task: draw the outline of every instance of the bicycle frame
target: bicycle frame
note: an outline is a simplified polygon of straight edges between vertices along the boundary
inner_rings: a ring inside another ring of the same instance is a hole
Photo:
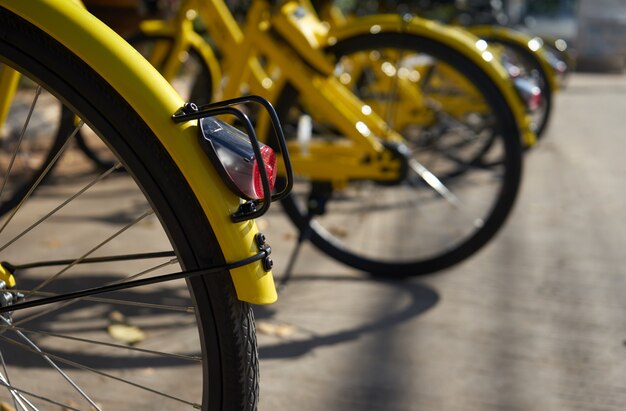
[[[309,16],[305,17],[306,24],[300,25],[288,22],[287,33],[278,41],[273,30],[285,27],[279,17],[291,14],[289,8],[282,13],[273,13],[267,1],[253,1],[243,32],[239,27],[222,1],[197,2],[192,0],[182,6],[179,16],[187,17],[195,5],[220,50],[224,52],[224,66],[229,76],[221,97],[230,98],[239,94],[241,85],[246,83],[249,93],[261,95],[271,101],[275,101],[283,83],[290,82],[307,99],[307,103],[317,108],[316,115],[331,122],[348,139],[336,144],[331,144],[311,141],[304,153],[296,142],[290,145],[291,160],[297,172],[319,180],[333,180],[338,184],[353,179],[391,180],[396,178],[400,166],[375,136],[401,143],[402,137],[387,128],[384,121],[373,112],[368,115],[363,114],[364,103],[358,99],[332,76],[333,66],[326,58],[321,47],[316,47],[316,36],[323,40],[324,32],[320,22]],[[259,57],[266,57],[274,66],[266,68],[261,63]],[[269,71],[276,66],[281,72],[280,78],[273,77]],[[258,121],[261,129],[267,126],[262,116]],[[285,7],[297,7],[298,2],[287,2]],[[364,157],[374,159],[369,163],[363,163]],[[356,124],[362,124],[359,131]],[[320,158],[325,158],[321,165]]]
[[[233,223],[229,217],[239,207],[240,199],[230,192],[202,151],[197,141],[197,128],[194,122],[188,122],[177,125],[172,122],[171,117],[184,103],[181,98],[153,67],[115,33],[78,4],[70,1],[56,0],[20,1],[0,0],[0,5],[12,11],[50,35],[81,58],[116,89],[144,120],[161,142],[178,166],[198,199],[214,231],[227,262],[242,260],[259,252],[255,239],[258,229],[254,221]],[[256,304],[267,304],[275,301],[277,296],[271,272],[266,272],[259,261],[230,271],[239,299]],[[0,108],[4,107],[7,94],[1,94],[3,98]]]

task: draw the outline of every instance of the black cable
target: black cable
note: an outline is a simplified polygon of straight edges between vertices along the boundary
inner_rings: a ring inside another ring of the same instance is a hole
[[[266,258],[270,252],[269,249],[265,249],[255,255],[232,263],[216,266],[162,275],[144,279],[125,282],[68,293],[20,303],[3,307],[0,307],[0,314],[7,312],[30,308],[99,294],[165,282],[180,279],[210,274],[215,274],[227,270],[238,268]]]

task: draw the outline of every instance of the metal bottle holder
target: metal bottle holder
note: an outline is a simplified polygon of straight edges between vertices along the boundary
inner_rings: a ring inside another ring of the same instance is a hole
[[[262,97],[252,95],[204,105],[198,107],[193,103],[187,103],[172,116],[173,121],[177,123],[221,115],[231,115],[236,117],[243,125],[252,147],[257,164],[261,165],[259,169],[263,190],[263,198],[259,200],[247,199],[231,217],[234,222],[238,222],[258,218],[267,212],[271,203],[287,196],[293,187],[293,172],[284,136],[277,113],[271,104]],[[233,106],[256,103],[265,109],[269,115],[276,140],[279,146],[281,155],[285,166],[286,180],[285,186],[279,193],[271,194],[270,185],[256,132],[248,116],[240,110]],[[201,145],[229,188],[240,197],[245,198],[244,194],[231,181],[224,167],[218,158],[214,146],[207,142],[203,134],[202,127],[198,127]]]

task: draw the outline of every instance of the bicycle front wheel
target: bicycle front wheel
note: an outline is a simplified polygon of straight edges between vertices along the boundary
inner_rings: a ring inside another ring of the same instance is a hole
[[[362,35],[340,41],[328,50],[336,57],[335,75],[362,100],[366,110],[373,110],[404,137],[413,154],[406,159],[409,176],[396,184],[352,180],[346,185],[326,181],[312,181],[301,175],[291,195],[282,203],[290,217],[318,248],[347,265],[378,275],[391,276],[406,276],[430,273],[453,265],[472,255],[490,240],[502,226],[513,207],[520,182],[522,165],[520,136],[512,112],[495,84],[478,66],[458,52],[434,40],[406,34],[381,33]],[[315,110],[294,88],[287,88],[277,104],[286,134],[294,139],[298,132],[299,118],[306,114],[313,119],[313,138],[332,140],[340,139],[335,127],[316,115]]]
[[[48,99],[58,106],[61,101],[78,120],[60,148],[53,174],[47,176],[50,183],[24,196],[20,204],[0,220],[0,294],[1,306],[164,274],[224,264],[223,254],[202,209],[173,160],[141,118],[97,73],[51,37],[8,11],[0,8],[0,27],[7,28],[0,39],[0,61],[23,74],[33,86],[18,97],[32,101],[30,108],[35,112],[48,110]],[[256,410],[258,383],[258,369],[253,317],[249,306],[237,300],[229,273],[225,272],[82,298],[0,314],[0,399],[20,410],[61,408],[119,410],[155,409]],[[78,131],[99,140],[115,163],[110,169],[95,174],[84,157],[66,149]],[[32,130],[28,120],[23,120],[26,130],[51,141],[56,137],[44,127]],[[46,96],[35,103],[34,93]],[[112,172],[123,167],[128,173]]]

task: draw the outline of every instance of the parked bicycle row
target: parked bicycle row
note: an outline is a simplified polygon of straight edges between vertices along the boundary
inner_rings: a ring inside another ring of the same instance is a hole
[[[73,0],[39,0],[23,5],[0,0],[0,103],[1,145],[0,240],[0,319],[2,323],[0,396],[22,411],[57,404],[69,409],[135,409],[145,396],[203,409],[256,409],[259,374],[250,304],[269,304],[276,299],[269,242],[253,223],[276,200],[299,231],[299,244],[307,240],[338,261],[375,276],[399,278],[433,273],[465,260],[493,239],[513,209],[522,178],[523,155],[544,133],[567,62],[540,40],[494,24],[465,28],[405,14],[352,15],[327,2],[254,0],[241,15],[222,0],[181,0],[166,18],[144,20],[124,37],[147,61]],[[74,303],[89,315],[120,310],[145,327],[168,324],[155,346],[142,344],[141,332],[116,315],[103,319],[87,332],[72,326],[79,316]],[[163,391],[160,384],[179,377],[158,365],[165,361],[195,365],[186,383],[197,386],[194,399]],[[39,379],[26,371],[39,361],[47,364],[44,378],[58,378],[64,390],[31,388],[28,383]],[[116,210],[99,208],[97,198],[121,189],[125,193]],[[143,375],[124,364],[133,362],[153,365],[155,375]],[[129,248],[123,236],[134,238]]]

